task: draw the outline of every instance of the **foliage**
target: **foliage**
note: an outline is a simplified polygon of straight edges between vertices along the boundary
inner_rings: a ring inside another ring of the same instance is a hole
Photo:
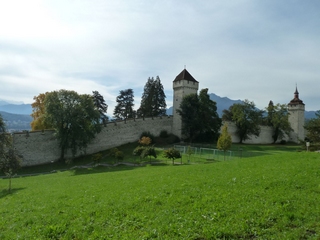
[[[16,155],[12,146],[12,139],[11,135],[6,132],[6,128],[5,124],[1,115],[0,116],[0,171],[4,173],[9,179],[9,187],[8,189],[10,193],[11,189],[11,179],[17,172],[20,167],[21,167],[20,158]]]
[[[10,136],[6,131],[6,126],[1,114],[0,115],[0,158],[4,155],[6,151],[11,145],[11,140]]]
[[[165,99],[166,97],[164,91],[163,86],[159,77],[158,75],[155,80],[152,76],[152,78],[149,77],[145,85],[143,94],[142,95],[141,103],[140,107],[137,112],[138,117],[153,117],[162,116],[166,114],[166,103]]]
[[[177,149],[173,148],[168,148],[170,149],[164,150],[164,157],[168,159],[171,159],[172,160],[172,164],[174,164],[174,160],[178,158],[181,158],[181,154],[180,153]]]
[[[229,110],[223,110],[222,120],[226,121],[230,121],[234,122],[237,128],[236,132],[239,137],[241,143],[246,140],[250,139],[251,135],[255,136],[259,136],[260,132],[260,125],[262,121],[262,117],[263,111],[256,109],[254,102],[246,100],[241,103],[237,103],[230,106]]]
[[[117,161],[118,162],[123,160],[124,158],[124,153],[117,148],[114,148],[110,149],[110,156],[114,157]]]
[[[224,151],[224,161],[225,159],[225,154],[228,149],[230,149],[230,148],[232,144],[232,140],[231,136],[228,131],[228,127],[227,124],[223,124],[225,125],[222,128],[221,135],[219,137],[217,144],[217,148]]]
[[[306,136],[308,141],[316,143],[320,143],[320,111],[319,109],[316,113],[316,118],[313,118],[308,121],[305,125],[305,130],[306,128],[307,132]]]
[[[46,96],[50,93],[48,92],[44,93],[42,93],[37,96],[34,96],[33,100],[35,101],[31,104],[31,105],[33,109],[32,112],[31,116],[33,119],[34,120],[30,123],[32,131],[38,130],[51,129],[54,127],[53,126],[47,123],[44,118],[45,116],[46,111],[45,104],[44,104]]]
[[[132,89],[128,89],[124,90],[121,90],[119,95],[118,95],[116,99],[117,105],[115,106],[114,113],[114,117],[119,120],[125,120],[129,118],[134,118],[134,112],[133,108],[134,104],[134,94]]]
[[[139,141],[139,144],[143,146],[147,146],[151,144],[151,139],[148,137],[143,136]]]
[[[54,127],[61,151],[60,160],[64,159],[64,155],[70,148],[74,157],[78,150],[85,150],[88,144],[101,129],[100,122],[100,113],[95,107],[91,96],[86,94],[80,95],[74,91],[61,90],[48,93],[44,102],[46,111],[45,116],[45,122]]]
[[[11,191],[11,179],[18,171],[21,167],[21,162],[19,156],[15,154],[13,148],[10,148],[0,159],[0,171],[2,171],[9,179],[9,185],[8,189],[10,193]]]
[[[155,141],[155,136],[151,133],[149,131],[145,131],[141,133],[143,134],[140,135],[140,139],[143,137],[147,137],[151,139],[151,143],[154,143]]]
[[[271,100],[267,109],[267,114],[268,112],[267,120],[267,124],[273,128],[273,134],[272,136],[274,144],[277,140],[281,140],[286,136],[284,135],[289,135],[290,131],[292,131],[288,118],[289,114],[287,107],[285,104],[276,104],[275,106]]]
[[[159,137],[164,138],[170,137],[169,136],[169,135],[167,131],[165,130],[161,130],[160,135],[159,133]]]
[[[93,102],[96,109],[97,110],[98,110],[100,114],[101,120],[105,125],[108,120],[108,117],[106,115],[108,107],[108,106],[105,102],[105,101],[102,95],[97,91],[93,91],[92,94],[93,92],[92,98],[93,96]]]
[[[95,165],[101,162],[102,158],[102,154],[101,153],[97,153],[93,155],[92,156],[92,161],[93,161]]]
[[[180,105],[180,109],[177,109],[177,113],[181,116],[182,124],[182,132],[183,136],[190,140],[190,143],[194,139],[199,135],[209,133],[212,135],[217,135],[221,125],[221,120],[217,114],[217,110],[216,103],[210,99],[208,93],[208,89],[201,89],[199,96],[196,94],[191,94],[184,97]]]
[[[151,156],[154,156],[152,157],[157,158],[157,156],[156,152],[154,148],[154,146],[149,146],[151,143],[151,139],[148,137],[142,136],[140,140],[138,141],[140,145],[136,147],[133,151],[133,155],[138,156],[141,158],[145,158],[149,156],[150,162],[151,160]]]

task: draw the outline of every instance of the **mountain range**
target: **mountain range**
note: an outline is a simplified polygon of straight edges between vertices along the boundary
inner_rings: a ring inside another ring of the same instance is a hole
[[[0,113],[5,121],[7,126],[7,129],[12,132],[13,131],[30,130],[30,124],[33,118],[29,115],[32,113],[32,109],[31,104],[23,104],[9,103],[0,99]],[[221,97],[213,93],[209,94],[211,100],[215,101],[217,104],[217,112],[221,118],[224,109],[228,109],[232,105],[236,103],[241,103],[241,100],[233,100],[226,97]],[[305,111],[305,118],[308,119],[315,118],[315,111]],[[172,115],[172,107],[167,109],[167,115]]]

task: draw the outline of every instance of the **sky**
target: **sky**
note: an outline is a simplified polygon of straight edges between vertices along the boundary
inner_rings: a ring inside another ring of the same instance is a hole
[[[168,107],[172,106],[172,81],[185,67],[199,83],[199,89],[208,88],[210,93],[236,100],[247,99],[254,102],[258,108],[264,109],[271,99],[274,103],[286,104],[292,99],[297,85],[300,97],[306,105],[306,110],[320,110],[320,1],[316,0],[301,1],[295,0],[278,1],[242,0],[219,1],[215,0],[163,0],[159,1],[145,0],[27,0],[0,0],[0,99],[10,102],[21,103],[33,103],[33,97],[43,93],[62,89],[73,90],[81,94],[90,94],[96,90],[103,96],[109,106],[107,114],[112,114],[120,90],[133,88],[135,99],[135,109],[139,108],[143,88],[148,78],[159,76],[164,87]]]

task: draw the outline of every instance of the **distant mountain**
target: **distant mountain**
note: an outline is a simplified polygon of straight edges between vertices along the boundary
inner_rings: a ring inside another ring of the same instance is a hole
[[[209,95],[210,99],[216,102],[217,104],[217,113],[218,113],[220,117],[222,117],[222,113],[224,109],[229,109],[230,106],[236,103],[240,103],[243,101],[239,100],[233,100],[226,97],[221,97],[213,93],[212,93],[210,94]],[[167,109],[167,115],[172,115],[172,113],[173,107],[171,107]]]
[[[0,111],[0,113],[6,125],[7,130],[11,132],[18,131],[26,130],[30,130],[31,129],[30,124],[32,120],[32,118],[30,115],[18,114],[14,114],[6,112]]]
[[[234,100],[230,99],[227,97],[221,97],[213,93],[209,94],[210,99],[216,102],[217,104],[217,112],[221,118],[222,116],[224,108],[225,109],[229,109],[229,107],[236,103],[242,103],[242,101],[240,100]],[[305,118],[308,119],[314,118],[316,117],[315,115],[316,111],[305,111]],[[171,107],[167,109],[167,115],[172,115],[172,113],[173,107]]]
[[[32,109],[31,104],[3,104],[5,105],[0,105],[0,111],[2,111],[14,114],[21,114],[30,115],[32,113]]]

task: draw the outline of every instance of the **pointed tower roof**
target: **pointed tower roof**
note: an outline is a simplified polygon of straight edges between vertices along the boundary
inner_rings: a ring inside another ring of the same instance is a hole
[[[185,69],[180,73],[180,74],[176,76],[175,80],[173,82],[179,81],[182,80],[186,80],[198,83],[198,81],[196,81],[194,77]]]
[[[294,93],[294,98],[288,103],[291,105],[305,105],[302,100],[299,99],[299,93],[296,85],[296,89]]]

